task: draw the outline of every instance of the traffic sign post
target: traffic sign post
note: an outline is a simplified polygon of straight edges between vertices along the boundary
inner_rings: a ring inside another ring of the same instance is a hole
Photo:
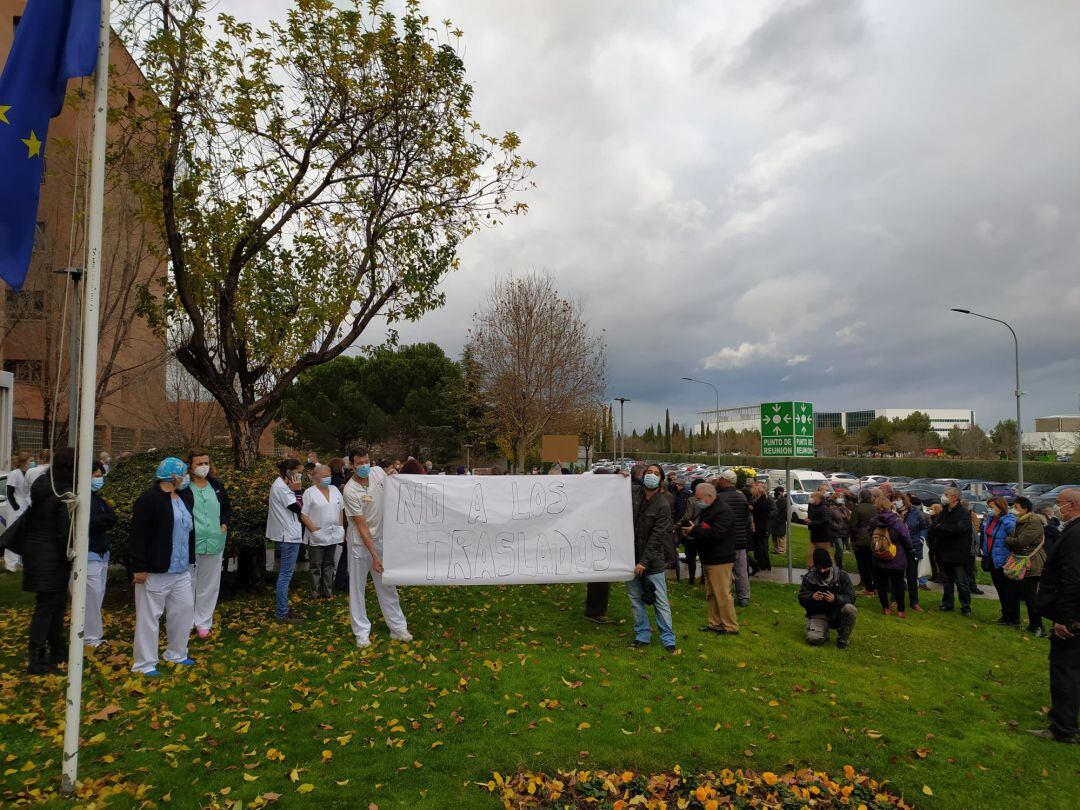
[[[760,403],[761,434],[761,457],[783,457],[785,461],[785,497],[787,504],[785,519],[787,540],[788,572],[788,583],[793,584],[793,560],[791,530],[791,458],[814,456],[814,424],[813,407],[811,403],[789,401],[785,402]]]
[[[814,426],[813,407],[811,403],[790,401],[784,402],[762,403],[760,407],[761,429],[761,455],[765,457],[812,457],[814,453]]]

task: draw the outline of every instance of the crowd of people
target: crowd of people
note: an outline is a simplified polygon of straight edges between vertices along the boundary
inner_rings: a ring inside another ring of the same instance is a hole
[[[839,649],[849,648],[858,615],[857,597],[877,597],[883,614],[906,619],[908,611],[923,612],[921,596],[933,579],[944,585],[939,610],[970,615],[977,559],[993,581],[1001,609],[998,624],[1019,627],[1024,604],[1030,634],[1050,637],[1051,726],[1035,733],[1060,741],[1077,742],[1080,732],[1080,489],[1065,490],[1056,499],[1060,518],[1049,509],[1037,514],[1028,499],[1020,496],[1011,507],[1002,498],[991,498],[983,521],[966,506],[958,489],[950,488],[925,512],[921,501],[886,484],[861,490],[855,500],[824,485],[810,496],[806,520],[810,542],[798,600],[805,613],[805,639],[811,645],[823,645],[835,629]],[[690,585],[704,584],[706,622],[699,631],[720,636],[739,635],[738,609],[751,605],[751,577],[771,568],[771,553],[786,552],[788,497],[779,486],[771,495],[761,481],[743,486],[732,469],[708,480],[667,473],[656,463],[621,472],[631,479],[635,568],[626,590],[633,617],[633,648],[651,644],[654,620],[663,649],[675,653],[678,643],[668,592],[668,570],[682,580],[678,547],[682,546]],[[308,559],[311,600],[348,591],[351,629],[358,647],[369,647],[372,627],[366,611],[366,587],[370,578],[390,637],[403,643],[413,640],[396,588],[384,582],[382,528],[385,479],[391,474],[433,474],[431,463],[373,460],[364,448],[322,464],[314,453],[282,460],[268,493],[265,538],[274,545],[278,566],[273,619],[289,626],[306,620],[290,598],[291,581],[302,552]],[[160,621],[165,617],[167,644],[163,659],[178,666],[194,666],[188,650],[192,634],[205,639],[213,630],[231,516],[230,499],[205,450],[195,448],[185,458],[165,457],[157,467],[152,485],[133,503],[129,543],[136,617],[132,670],[148,677],[158,677]],[[18,546],[24,567],[23,588],[37,595],[28,633],[28,673],[53,674],[67,657],[63,625],[71,567],[69,547],[74,461],[72,448],[62,448],[46,467],[19,456],[17,472],[9,477],[9,500],[22,521]],[[106,453],[93,464],[85,640],[89,648],[103,643],[101,612],[109,563],[109,531],[118,518],[102,493],[111,460]],[[612,583],[587,584],[584,616],[605,625]],[[859,591],[842,564],[847,551],[854,553]],[[556,462],[548,474],[569,472]]]

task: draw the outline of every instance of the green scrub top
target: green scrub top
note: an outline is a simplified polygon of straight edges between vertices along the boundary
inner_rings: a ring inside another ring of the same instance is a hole
[[[194,497],[194,523],[197,554],[209,555],[223,553],[227,536],[221,530],[221,506],[213,487],[208,484],[201,488],[191,484],[190,489]]]

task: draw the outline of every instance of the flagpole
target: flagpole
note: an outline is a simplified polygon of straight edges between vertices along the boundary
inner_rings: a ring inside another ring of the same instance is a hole
[[[87,258],[83,302],[83,332],[81,366],[78,377],[80,386],[76,478],[77,508],[75,515],[75,557],[73,563],[71,623],[69,640],[68,681],[65,718],[63,766],[61,792],[70,796],[76,791],[80,731],[84,656],[84,637],[89,537],[90,484],[92,471],[98,354],[99,296],[102,246],[110,41],[110,0],[101,0],[97,62],[94,86],[94,120],[88,205]]]

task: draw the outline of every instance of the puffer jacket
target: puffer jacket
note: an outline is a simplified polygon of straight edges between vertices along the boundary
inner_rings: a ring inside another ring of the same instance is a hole
[[[980,549],[984,562],[989,559],[993,569],[1001,569],[1008,558],[1009,551],[1005,544],[1006,537],[1013,533],[1016,525],[1016,517],[1010,513],[1005,515],[989,516],[984,518],[980,534]]]
[[[666,555],[665,550],[672,527],[671,509],[667,500],[658,489],[651,499],[646,499],[644,487],[635,485],[632,492],[635,544],[635,563],[645,567],[647,574],[664,573],[666,566]]]
[[[746,550],[750,545],[751,538],[750,525],[750,509],[745,495],[740,491],[732,487],[725,487],[717,490],[717,499],[723,502],[731,511],[733,517],[731,532],[735,550]]]
[[[23,591],[38,593],[51,593],[67,591],[72,566],[67,557],[70,517],[66,505],[54,494],[49,475],[42,475],[33,483],[31,490],[31,506],[24,518],[28,523],[23,530],[23,562],[24,570],[22,586]]]
[[[931,524],[930,531],[934,539],[935,548],[934,552],[939,564],[956,565],[965,565],[971,557],[971,539],[972,535],[971,512],[960,502],[954,507],[946,506],[944,510]]]
[[[924,543],[928,535],[929,521],[919,507],[913,506],[904,513],[903,518],[908,529],[914,557],[921,560],[924,552]]]
[[[1011,553],[1021,556],[1030,556],[1030,564],[1025,578],[1041,577],[1047,554],[1044,542],[1044,532],[1045,518],[1035,513],[1027,513],[1016,518],[1014,533],[1005,538],[1005,545]]]
[[[886,512],[878,512],[870,521],[868,528],[868,537],[872,537],[874,529],[880,526],[886,526],[889,530],[892,540],[896,547],[896,554],[893,559],[887,560],[874,556],[872,562],[875,568],[898,570],[906,570],[907,566],[908,555],[913,554],[908,527],[896,512],[888,511]]]

